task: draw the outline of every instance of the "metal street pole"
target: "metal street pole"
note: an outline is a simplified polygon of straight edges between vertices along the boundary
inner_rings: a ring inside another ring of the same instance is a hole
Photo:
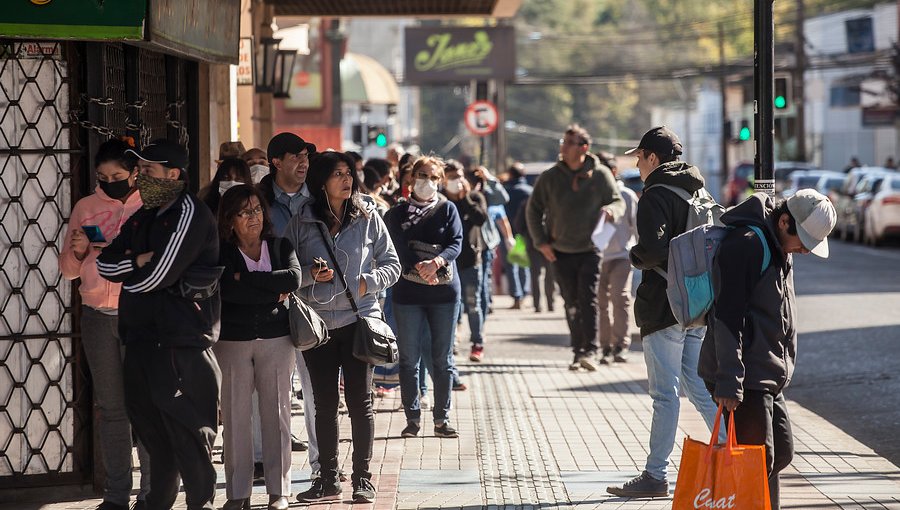
[[[754,81],[755,91],[754,114],[754,133],[756,138],[755,171],[755,190],[774,196],[774,37],[773,0],[754,0]]]
[[[731,141],[726,138],[726,131],[725,126],[729,121],[727,117],[727,80],[725,64],[724,39],[724,30],[723,25],[720,21],[718,28],[719,62],[720,66],[719,73],[719,82],[721,98],[721,111],[722,133],[720,147],[720,175],[719,188],[724,190],[724,186],[727,181],[729,176],[728,145]]]

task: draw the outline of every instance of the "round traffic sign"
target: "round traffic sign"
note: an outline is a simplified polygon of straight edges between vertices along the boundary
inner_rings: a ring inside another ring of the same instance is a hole
[[[499,116],[496,106],[492,103],[488,101],[475,101],[466,108],[464,116],[465,125],[472,133],[478,136],[485,136],[491,134],[497,129]]]

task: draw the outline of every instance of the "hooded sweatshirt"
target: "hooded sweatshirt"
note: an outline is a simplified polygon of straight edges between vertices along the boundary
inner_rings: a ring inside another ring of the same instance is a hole
[[[742,399],[744,388],[778,394],[789,384],[794,371],[797,343],[795,316],[796,309],[791,255],[784,255],[774,227],[776,220],[772,214],[774,202],[764,194],[757,193],[722,215],[723,224],[734,228],[722,241],[713,266],[713,280],[716,291],[713,306],[708,315],[709,328],[701,348],[698,373],[713,389],[713,396]],[[764,232],[772,261],[763,269],[764,249],[757,235],[748,225],[757,226]]]
[[[96,309],[108,311],[116,310],[118,306],[121,284],[108,281],[100,276],[95,261],[101,250],[90,248],[83,260],[77,260],[71,246],[72,232],[84,226],[95,225],[99,227],[108,243],[112,242],[118,235],[124,222],[143,205],[139,192],[132,193],[124,203],[106,195],[98,185],[94,193],[79,200],[75,205],[72,211],[59,260],[59,264],[63,277],[68,280],[81,279],[79,289],[83,304]]]
[[[688,207],[687,202],[670,190],[661,187],[651,188],[654,184],[664,184],[681,188],[692,194],[704,187],[704,180],[698,168],[681,161],[673,161],[659,166],[645,179],[643,192],[637,206],[637,222],[638,242],[630,250],[631,263],[637,268],[642,270],[642,281],[638,288],[634,306],[636,321],[643,337],[676,324],[676,320],[671,311],[666,292],[666,280],[652,269],[657,268],[667,270],[669,241],[686,230]]]
[[[527,204],[526,216],[529,232],[535,246],[550,244],[554,250],[563,253],[585,253],[595,251],[591,235],[599,220],[602,207],[607,209],[616,221],[625,214],[625,205],[611,172],[593,154],[587,154],[582,167],[574,171],[561,161],[540,175],[534,186],[533,193]]]

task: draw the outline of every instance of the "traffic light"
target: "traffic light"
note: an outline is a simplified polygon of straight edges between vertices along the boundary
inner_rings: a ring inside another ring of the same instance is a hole
[[[352,141],[358,145],[362,145],[363,140],[362,137],[362,125],[358,123],[354,123],[351,128]]]
[[[741,120],[741,127],[739,131],[738,138],[741,141],[745,141],[750,140],[751,136],[751,131],[749,126],[749,122],[746,120]]]
[[[774,81],[774,107],[779,110],[786,109],[788,105],[789,96],[788,77],[776,77]]]
[[[384,126],[368,126],[367,136],[369,145],[375,145],[382,148],[388,146],[388,141],[386,131]]]

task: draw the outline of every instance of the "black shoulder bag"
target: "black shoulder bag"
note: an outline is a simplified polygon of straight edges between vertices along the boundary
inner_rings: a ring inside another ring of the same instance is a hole
[[[326,323],[310,305],[300,299],[296,291],[288,294],[287,304],[290,330],[290,337],[294,347],[300,351],[304,351],[316,348],[328,342],[330,338]],[[273,243],[273,270],[277,267],[282,268],[281,251],[284,242],[289,242],[281,238],[274,238]]]
[[[323,229],[321,224],[317,224],[330,257],[335,265],[334,269],[338,276],[345,284],[345,293],[354,312],[358,316],[353,343],[353,355],[358,359],[371,365],[380,366],[399,362],[399,352],[395,334],[387,323],[380,318],[361,316],[350,289],[350,284],[345,277],[332,248],[333,241],[328,233]]]

